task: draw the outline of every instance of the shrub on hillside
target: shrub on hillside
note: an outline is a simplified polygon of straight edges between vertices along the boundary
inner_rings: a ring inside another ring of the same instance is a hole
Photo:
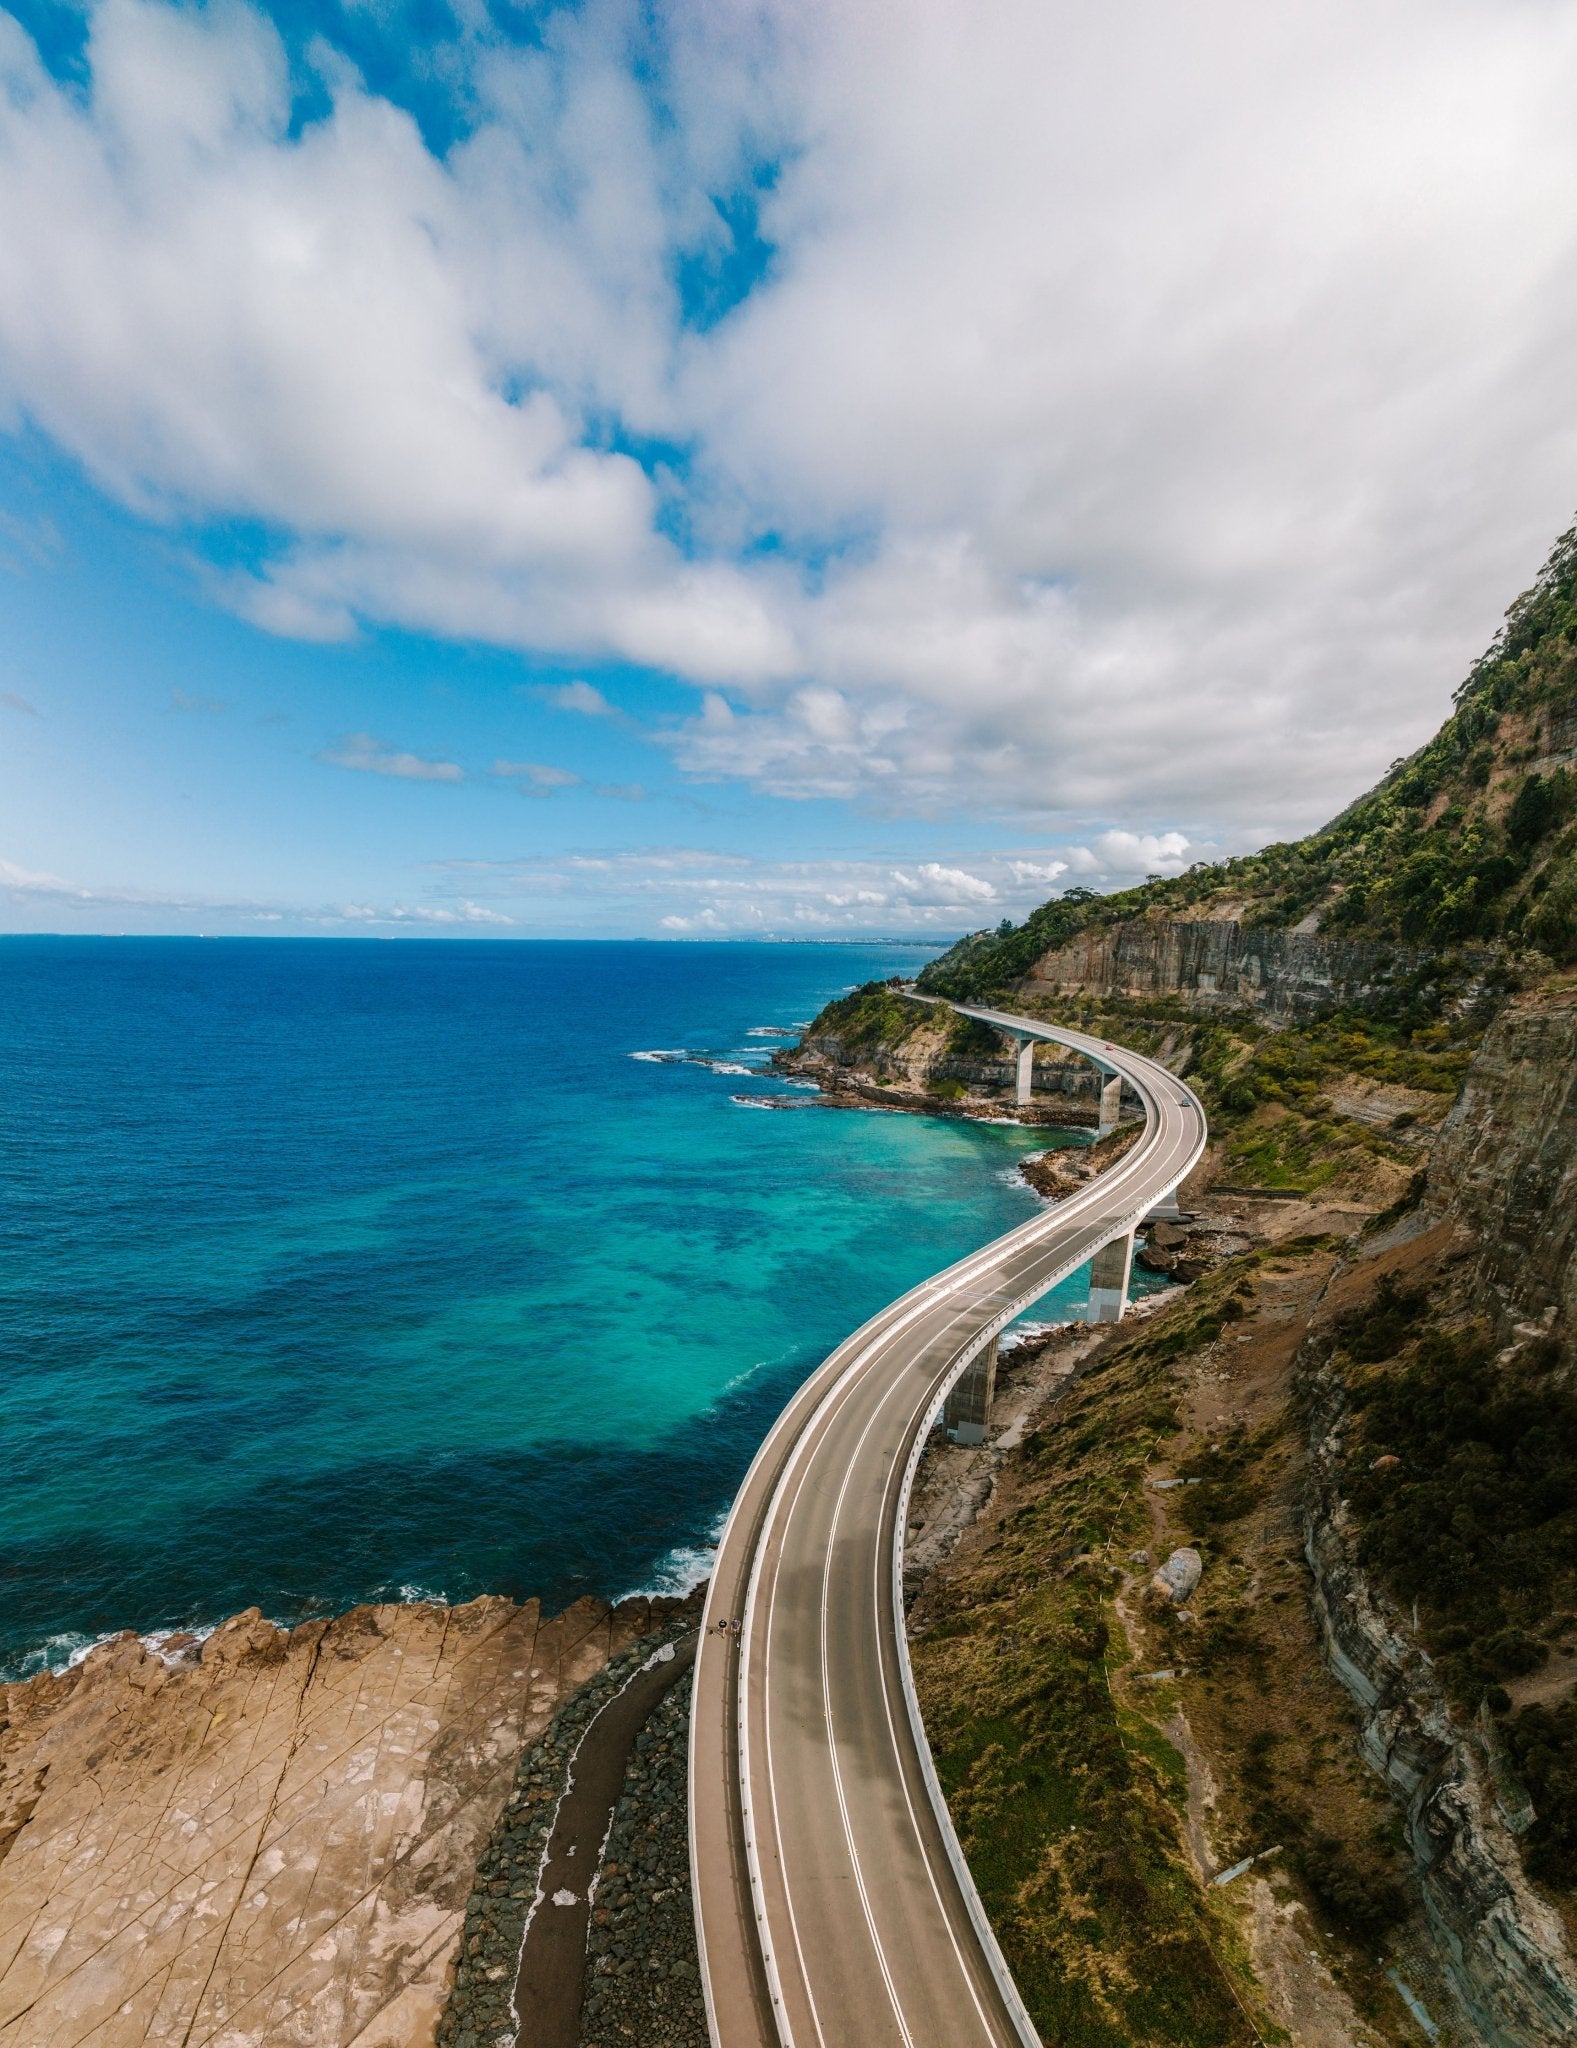
[[[1398,1597],[1427,1609],[1426,1631],[1443,1680],[1458,1698],[1475,1702],[1496,1681],[1538,1668],[1548,1651],[1532,1632],[1560,1581],[1577,1567],[1577,1398],[1552,1375],[1547,1353],[1500,1364],[1482,1332],[1425,1330],[1407,1364],[1363,1378],[1352,1389],[1363,1427],[1350,1465],[1350,1497],[1361,1521],[1360,1557]],[[1396,1291],[1347,1337],[1369,1351],[1381,1351],[1406,1322]]]

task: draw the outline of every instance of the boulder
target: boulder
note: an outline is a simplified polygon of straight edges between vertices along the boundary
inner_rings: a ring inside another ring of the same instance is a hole
[[[1181,1604],[1197,1588],[1202,1572],[1202,1560],[1198,1551],[1190,1547],[1175,1549],[1150,1580],[1151,1592],[1175,1605]]]

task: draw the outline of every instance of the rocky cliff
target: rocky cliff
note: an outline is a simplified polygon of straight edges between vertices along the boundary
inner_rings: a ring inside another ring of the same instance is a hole
[[[1481,1294],[1503,1325],[1523,1320],[1547,1327],[1577,1328],[1577,989],[1569,986],[1531,993],[1506,1009],[1490,1028],[1440,1133],[1431,1164],[1426,1200],[1432,1214],[1455,1218],[1472,1234]]]
[[[1252,1014],[1274,1024],[1319,1017],[1341,1008],[1371,1008],[1435,968],[1439,955],[1428,949],[1322,937],[1309,931],[1253,929],[1229,917],[1190,921],[1142,918],[1091,927],[1034,960],[1021,992],[1033,1002],[1088,995],[1134,1001],[1156,996],[1207,1013]],[[1458,1003],[1472,1002],[1494,961],[1483,951],[1457,956]]]
[[[1525,1876],[1518,1839],[1535,1817],[1525,1792],[1507,1770],[1492,1716],[1469,1714],[1451,1700],[1409,1617],[1361,1567],[1361,1527],[1350,1502],[1354,1425],[1351,1400],[1334,1351],[1338,1312],[1371,1297],[1378,1277],[1399,1275],[1448,1299],[1464,1242],[1448,1220],[1343,1269],[1319,1309],[1298,1358],[1308,1436],[1308,1478],[1304,1502],[1305,1551],[1313,1574],[1313,1601],[1330,1667],[1359,1710],[1362,1754],[1397,1797],[1442,1965],[1481,2041],[1499,2048],[1553,2048],[1577,2038],[1577,1966],[1558,1912]]]

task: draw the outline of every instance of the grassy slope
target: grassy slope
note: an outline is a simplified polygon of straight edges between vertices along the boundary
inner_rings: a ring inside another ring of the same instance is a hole
[[[1296,1900],[1319,1933],[1345,1994],[1382,2038],[1407,2039],[1411,2028],[1383,1977],[1415,1910],[1393,1810],[1381,1787],[1356,1759],[1350,1702],[1322,1667],[1299,1548],[1297,1488],[1302,1436],[1290,1409],[1291,1359],[1302,1324],[1284,1320],[1295,1301],[1311,1299],[1334,1260],[1328,1244],[1308,1241],[1238,1261],[1188,1291],[1152,1322],[1110,1339],[1099,1360],[1012,1455],[1000,1481],[995,1525],[980,1528],[916,1610],[915,1672],[941,1775],[981,1894],[1042,2037],[1068,2048],[1286,2040],[1267,2010],[1250,1953],[1250,1888],[1206,1889],[1185,1847],[1188,1742],[1217,1786],[1209,1846],[1220,1863],[1279,1844],[1266,1873],[1284,1907]],[[1224,1435],[1201,1424],[1196,1388],[1215,1389],[1215,1348],[1226,1331],[1266,1351],[1261,1404],[1252,1431]],[[1145,1609],[1132,1553],[1185,1541],[1201,1548],[1207,1570],[1183,1620]],[[1200,1478],[1199,1486],[1157,1495],[1144,1478],[1168,1470]],[[1161,1684],[1137,1676],[1160,1666],[1176,1674]]]

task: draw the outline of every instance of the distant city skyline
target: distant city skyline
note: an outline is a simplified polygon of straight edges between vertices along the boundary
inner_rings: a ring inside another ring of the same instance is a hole
[[[1513,0],[1197,7],[718,0],[702,7],[413,5],[106,0],[84,11],[18,0],[0,39],[0,930],[514,936],[947,935],[1017,916],[1071,882],[1105,889],[1311,829],[1430,734],[1466,669],[1577,508],[1577,5]]]

